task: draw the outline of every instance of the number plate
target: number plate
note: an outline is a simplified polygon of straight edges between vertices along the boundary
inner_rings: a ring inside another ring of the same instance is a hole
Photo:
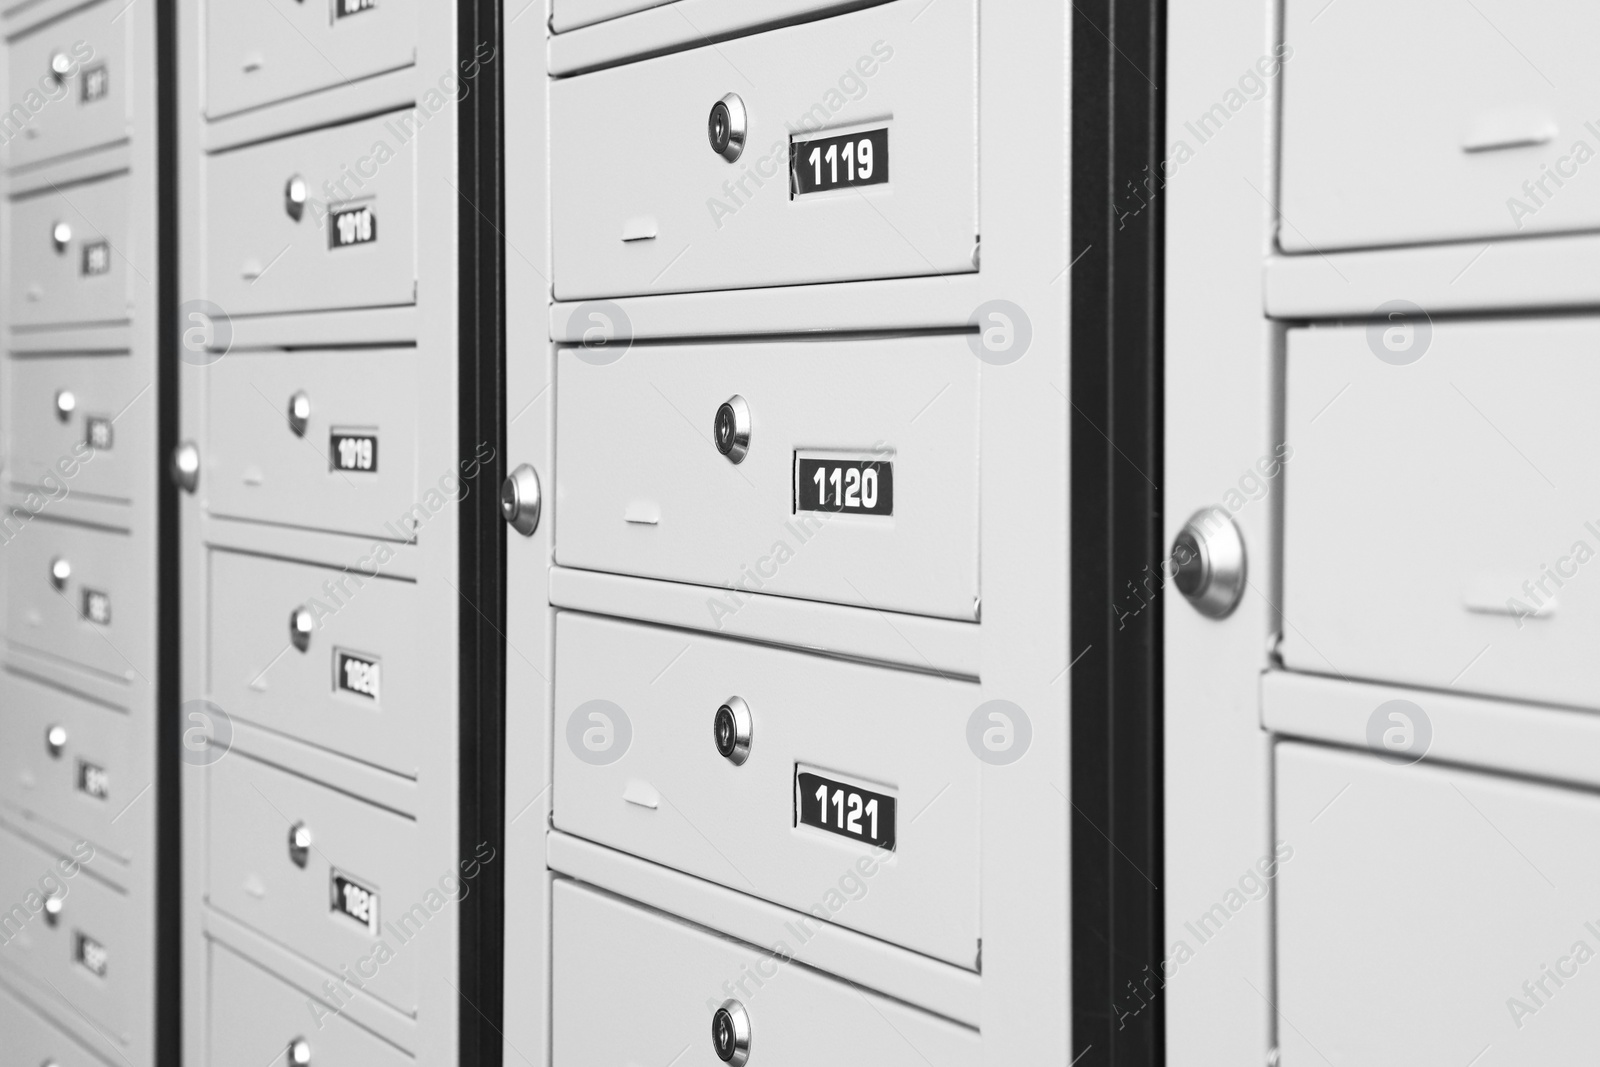
[[[377,238],[376,218],[369,206],[337,209],[329,213],[330,247],[335,249],[374,242]]]
[[[335,18],[342,18],[372,10],[376,5],[376,0],[334,0],[334,6]]]
[[[96,276],[108,273],[111,268],[111,252],[109,242],[103,240],[85,244],[82,249],[81,274],[85,276]]]
[[[106,975],[108,960],[108,953],[103,945],[79,931],[74,937],[74,960],[93,974],[102,978]]]
[[[340,650],[335,650],[336,684],[337,689],[374,701],[379,700],[380,684],[380,665],[378,661]]]
[[[109,594],[96,590],[85,588],[82,595],[82,612],[85,619],[97,625],[106,626],[110,624],[112,615]]]
[[[90,103],[105,98],[109,93],[109,73],[106,65],[101,64],[94,67],[83,69],[80,76],[80,88],[81,102]]]
[[[791,142],[791,196],[798,196],[838,189],[887,183],[889,179],[888,128]]]
[[[334,430],[330,432],[329,454],[333,470],[366,473],[376,473],[378,469],[378,438],[376,434],[361,434]]]
[[[111,449],[114,438],[112,420],[102,417],[88,417],[86,421],[85,441],[90,448],[96,451],[106,451]]]
[[[95,799],[104,800],[109,797],[109,776],[103,768],[83,760],[77,760],[77,790]]]
[[[890,850],[895,848],[895,824],[896,802],[894,798],[868,789],[797,769],[797,787],[798,823]]]
[[[379,898],[377,892],[359,884],[336,870],[332,870],[330,878],[330,909],[358,923],[376,935],[379,923]]]
[[[886,460],[843,460],[797,457],[796,492],[796,510],[880,516],[893,515],[893,463]]]

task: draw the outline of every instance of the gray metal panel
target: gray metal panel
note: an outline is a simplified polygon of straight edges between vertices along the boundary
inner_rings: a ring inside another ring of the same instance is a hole
[[[5,131],[6,163],[11,168],[113,143],[130,135],[131,78],[153,78],[155,65],[131,50],[123,8],[113,0],[100,1],[22,35],[9,42],[7,61],[10,111],[0,118],[0,130]]]
[[[411,65],[416,60],[417,0],[334,0],[307,3],[302,0],[268,0],[244,5],[231,0],[204,0],[203,23],[206,28],[206,114],[215,118],[319,90],[337,87],[374,74]]]
[[[5,429],[12,461],[7,475],[13,485],[44,489],[47,494],[77,493],[127,503],[153,463],[158,404],[146,364],[126,351],[107,354],[11,357],[11,392],[6,398]]]
[[[127,176],[112,176],[75,185],[58,187],[15,200],[10,204],[10,325],[35,327],[124,321],[130,318],[134,282],[141,281],[142,296],[149,297],[149,274],[133,265],[127,257],[131,249],[129,219],[131,183]]]
[[[52,1024],[29,1004],[0,985],[0,1033],[4,1033],[8,1052],[18,1064],[28,1067],[50,1063],[62,1067],[105,1067],[104,1062],[86,1051],[74,1038]]]
[[[554,823],[557,828],[804,912],[819,913],[842,925],[975,971],[978,951],[979,762],[968,747],[966,725],[979,702],[977,685],[646,626],[561,612],[557,621]],[[796,774],[802,769],[894,797],[897,838],[891,855],[860,841],[796,824]],[[735,695],[747,703],[753,727],[749,758],[737,767],[717,753],[712,724],[719,705]],[[586,747],[584,731],[607,728],[607,718],[617,718],[604,750]],[[837,909],[826,904],[843,893],[850,901]]]
[[[769,951],[729,940],[561,880],[554,888],[553,965],[553,1063],[560,1065],[667,1062],[693,1048],[696,1062],[715,1063],[708,1036],[716,1007],[728,997],[744,1000],[751,1021],[751,1055],[785,1063],[868,1063],[891,1067],[973,1067],[982,1061],[977,1032],[775,958]]]

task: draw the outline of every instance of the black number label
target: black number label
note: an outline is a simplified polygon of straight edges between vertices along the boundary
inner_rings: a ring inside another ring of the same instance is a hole
[[[380,688],[380,662],[340,650],[336,650],[336,686],[339,690],[351,693],[373,701],[379,700]]]
[[[884,516],[893,515],[893,465],[891,461],[826,460],[800,457],[797,461],[796,486],[796,510]]]
[[[862,787],[829,779],[815,774],[797,771],[797,791],[798,823],[891,850],[895,847],[895,822],[896,802],[894,798]]]
[[[792,141],[790,155],[792,197],[842,188],[866,186],[887,183],[889,179],[889,141],[887,128],[817,139]]]
[[[103,978],[107,973],[108,953],[104,946],[81,932],[75,935],[74,957],[76,962],[95,975]]]
[[[369,932],[376,933],[379,923],[378,913],[379,899],[377,892],[361,885],[334,869],[330,879],[330,907],[332,911],[345,916],[367,928]]]
[[[93,276],[107,274],[111,268],[111,252],[109,242],[102,240],[85,244],[82,249],[81,274],[85,276]]]
[[[334,0],[334,8],[335,18],[342,18],[374,9],[376,5],[376,0]]]
[[[378,469],[378,437],[374,434],[360,434],[332,431],[330,435],[329,452],[333,470],[367,473],[376,473]]]
[[[377,238],[376,214],[368,207],[363,207],[334,210],[330,214],[330,247],[335,249],[374,242]]]
[[[109,74],[106,65],[101,64],[91,68],[86,68],[81,72],[80,89],[81,102],[90,103],[105,98],[109,93]]]
[[[94,624],[102,626],[110,625],[112,616],[110,596],[104,592],[86,588],[82,592],[82,613],[84,618]]]
[[[106,451],[111,449],[113,442],[113,428],[111,419],[100,417],[87,417],[86,422],[86,432],[85,439],[87,446],[96,451]]]
[[[108,773],[103,768],[79,759],[77,763],[77,787],[79,791],[95,799],[104,800],[108,798],[110,785]]]

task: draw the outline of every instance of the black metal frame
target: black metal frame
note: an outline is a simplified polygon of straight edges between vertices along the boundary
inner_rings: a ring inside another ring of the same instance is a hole
[[[1160,177],[1164,132],[1166,0],[1076,0],[1072,36],[1072,250],[1083,256],[1071,274],[1072,655],[1083,657],[1071,668],[1073,1047],[1083,1066],[1147,1067],[1165,1062],[1161,960],[1163,929],[1162,651],[1163,309],[1163,196]]]
[[[496,451],[469,483],[459,511],[460,668],[459,719],[459,848],[464,859],[485,841],[504,854],[505,742],[505,527],[498,510],[498,490],[505,473],[505,319],[502,11],[496,0],[458,0],[457,49],[462,71],[476,71],[459,103],[459,453],[463,460],[478,455],[480,443],[490,442]],[[459,907],[459,1063],[495,1067],[502,1062],[505,863],[485,863]]]

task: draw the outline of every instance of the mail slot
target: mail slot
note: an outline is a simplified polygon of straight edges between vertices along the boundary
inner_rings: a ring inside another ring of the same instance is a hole
[[[562,300],[967,272],[978,269],[975,0],[902,1],[554,81],[550,90],[551,157],[565,162],[551,170],[554,286]],[[760,71],[755,85],[735,73]]]
[[[1280,244],[1289,252],[1314,253],[1340,249],[1529,235],[1592,229],[1600,222],[1600,186],[1590,173],[1600,142],[1600,119],[1589,104],[1600,94],[1600,77],[1589,57],[1588,43],[1600,33],[1600,9],[1579,0],[1542,0],[1534,5],[1508,0],[1421,0],[1400,4],[1376,0],[1343,0],[1331,12],[1325,0],[1288,0],[1284,8],[1285,42],[1246,73],[1254,102],[1235,89],[1205,112],[1185,114],[1176,134],[1193,152],[1221,134],[1242,107],[1269,109],[1264,75],[1282,69]]]
[[[426,625],[413,582],[384,574],[386,548],[369,546],[343,570],[219,550],[211,553],[210,672],[213,700],[230,715],[411,777],[417,774],[425,729],[420,680],[429,667],[422,640]]]
[[[125,322],[130,316],[130,287],[138,277],[127,260],[131,248],[128,215],[129,178],[124,174],[75,183],[62,184],[14,198],[10,205],[10,232],[6,243],[10,260],[10,321],[13,326],[58,326]]]
[[[206,297],[231,315],[412,304],[415,300],[415,116],[410,109],[209,155],[205,161]]]
[[[984,763],[969,744],[968,723],[981,704],[975,684],[565,612],[557,621],[554,811],[558,828],[966,967],[977,967],[980,776]],[[827,907],[842,894],[850,896],[848,907]]]
[[[100,0],[62,18],[51,20],[11,40],[8,51],[9,111],[0,119],[10,167],[18,167],[116,142],[127,136],[132,77],[153,77],[153,71],[137,72],[130,66],[126,30],[131,21],[120,17],[126,9],[114,0]]]
[[[774,955],[769,949],[746,945],[560,879],[553,889],[552,986],[553,1063],[562,1064],[650,1064],[682,1057],[684,1063],[717,1064],[718,1012],[738,1013],[747,1028],[746,1054],[751,1064],[870,1064],[887,1067],[975,1067],[983,1058],[977,1032]]]
[[[149,461],[155,447],[156,397],[149,375],[140,373],[134,359],[124,353],[111,355],[13,356],[9,361],[11,387],[5,400],[8,413],[6,427],[13,459],[12,482],[53,492],[126,503],[151,494],[155,487]]]
[[[556,560],[567,566],[677,580],[707,586],[706,621],[719,627],[753,595],[774,594],[969,620],[978,614],[978,383],[980,363],[963,335],[872,340],[635,346],[618,360],[599,349],[566,349],[558,355],[556,517]]]
[[[361,974],[368,994],[409,1015],[417,1011],[419,951],[412,941],[442,935],[428,926],[454,923],[452,893],[460,894],[459,872],[448,862],[437,873],[422,870],[418,830],[414,820],[235,752],[209,767],[208,893],[211,905],[251,926],[332,973]]]
[[[1283,661],[1292,669],[1591,708],[1600,704],[1600,662],[1591,653],[1600,635],[1600,492],[1585,443],[1600,384],[1600,325],[1589,319],[1488,322],[1429,322],[1423,314],[1392,311],[1368,324],[1291,330],[1288,339],[1285,492]]]
[[[207,368],[205,385],[208,391],[205,499],[211,514],[398,540],[414,536],[419,490],[416,479],[417,350],[359,350],[232,354]],[[436,502],[459,498],[463,488],[459,472],[445,469],[426,488]]]
[[[345,85],[365,77],[414,64],[418,25],[416,0],[331,0],[307,3],[302,0],[262,0],[244,5],[232,0],[209,0],[205,3],[207,112],[214,118],[317,91]]]

